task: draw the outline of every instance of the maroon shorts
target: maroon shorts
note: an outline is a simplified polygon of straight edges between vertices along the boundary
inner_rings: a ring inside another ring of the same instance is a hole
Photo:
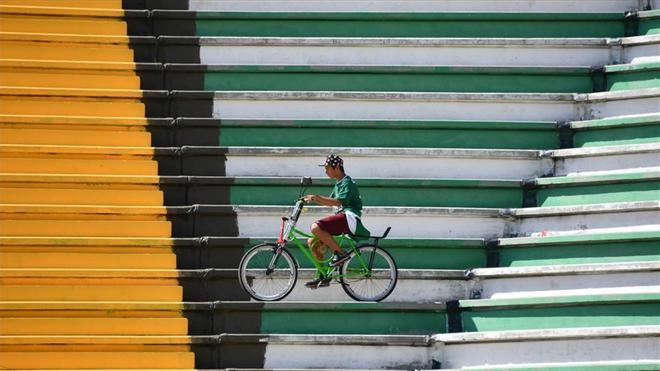
[[[319,220],[316,223],[321,229],[333,235],[338,235],[347,233],[351,233],[346,219],[345,213],[341,212]]]

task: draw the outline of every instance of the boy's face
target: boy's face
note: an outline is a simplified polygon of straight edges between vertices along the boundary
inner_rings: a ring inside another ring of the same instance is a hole
[[[331,178],[337,178],[337,177],[341,171],[340,172],[339,166],[333,168],[332,166],[328,165],[327,165],[323,168],[325,168],[325,172],[328,177]]]

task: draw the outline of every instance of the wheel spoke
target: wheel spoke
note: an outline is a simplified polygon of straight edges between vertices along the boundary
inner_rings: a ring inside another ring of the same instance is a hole
[[[378,301],[383,299],[389,295],[395,286],[397,278],[396,266],[393,260],[384,250],[370,246],[364,246],[357,250],[361,253],[362,262],[355,254],[345,263],[342,269],[342,281],[344,289],[350,296],[357,300],[370,301]],[[368,265],[373,256],[371,275],[368,275],[363,269],[363,264]]]
[[[275,264],[271,273],[267,274],[267,270],[273,259],[275,251],[274,246],[270,245],[263,245],[254,248],[247,253],[242,262],[239,273],[241,285],[253,298],[260,300],[279,300],[288,294],[295,284],[296,270],[295,262],[291,256],[286,250],[282,251]]]

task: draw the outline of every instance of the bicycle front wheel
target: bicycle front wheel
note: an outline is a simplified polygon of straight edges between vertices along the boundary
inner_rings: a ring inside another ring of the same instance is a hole
[[[395,288],[398,277],[398,273],[395,261],[388,252],[377,246],[368,245],[366,246],[361,246],[351,253],[349,260],[344,263],[341,268],[340,282],[345,292],[353,299],[359,301],[379,301],[383,300],[389,296]]]
[[[254,247],[247,252],[243,257],[239,265],[239,280],[242,287],[252,298],[262,301],[275,301],[280,300],[287,296],[294,288],[297,278],[297,263],[293,257],[287,250],[283,249],[278,253],[278,248],[276,244],[262,244]]]

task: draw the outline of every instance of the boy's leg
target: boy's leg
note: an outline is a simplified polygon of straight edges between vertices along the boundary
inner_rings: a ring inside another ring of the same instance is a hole
[[[316,238],[309,238],[307,242],[309,247],[313,254],[316,259],[320,261],[324,259],[326,250],[325,246],[320,239]]]
[[[332,237],[334,235],[338,235],[346,233],[351,233],[344,213],[340,213],[327,217],[318,221],[312,225],[312,233],[316,236],[336,253],[338,257],[330,264],[335,266],[340,264],[348,259],[349,255],[343,251]]]
[[[316,236],[327,246],[337,253],[341,253],[342,249],[338,245],[330,233],[321,228],[318,223],[313,223],[311,229],[312,233]]]

